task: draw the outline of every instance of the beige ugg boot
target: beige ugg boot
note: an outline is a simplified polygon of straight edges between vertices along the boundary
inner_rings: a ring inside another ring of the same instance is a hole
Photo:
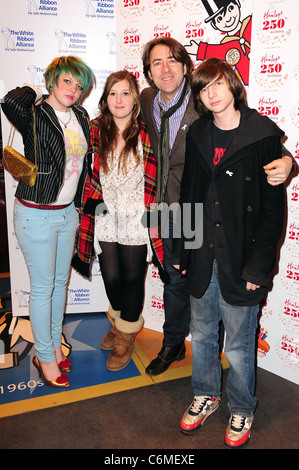
[[[103,338],[101,344],[101,348],[104,350],[112,350],[114,345],[114,342],[116,334],[116,329],[114,324],[113,326],[109,331]],[[108,312],[107,311],[108,314],[114,322],[115,323],[116,318],[120,316],[120,311],[114,311],[111,305],[109,305]]]
[[[122,369],[127,366],[129,362],[134,351],[134,345],[136,334],[140,331],[143,326],[144,322],[142,315],[140,315],[139,319],[135,322],[129,322],[117,317],[115,321],[116,335],[114,341],[114,345],[106,364],[107,368],[112,371],[117,371]]]

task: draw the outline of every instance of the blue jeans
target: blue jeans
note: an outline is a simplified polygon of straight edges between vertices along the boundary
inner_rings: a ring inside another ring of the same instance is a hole
[[[55,360],[55,348],[61,345],[62,326],[65,307],[67,284],[69,276],[71,259],[73,253],[76,230],[78,226],[78,214],[73,203],[65,209],[47,210],[27,207],[16,201],[14,208],[14,226],[17,239],[24,256],[30,279],[30,293],[29,315],[38,358],[43,362],[51,362]]]
[[[254,395],[255,385],[255,346],[257,322],[257,317],[259,306],[232,306],[225,302],[221,294],[219,283],[217,265],[214,260],[213,272],[209,286],[203,297],[197,299],[190,295],[191,309],[191,326],[193,361],[192,383],[195,395],[211,395],[219,398],[221,391],[221,364],[219,358],[219,346],[218,339],[219,323],[222,318],[226,335],[225,342],[225,354],[230,364],[229,370],[226,382],[226,390],[229,401],[228,406],[231,413],[243,416],[250,416],[256,408],[257,400]]]

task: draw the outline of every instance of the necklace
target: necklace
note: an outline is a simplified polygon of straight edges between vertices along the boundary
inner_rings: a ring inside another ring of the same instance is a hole
[[[58,115],[57,114],[58,119],[63,125],[65,129],[66,129],[71,120],[72,116],[71,111],[71,109],[68,110],[69,114],[69,118],[67,122],[64,122],[63,119],[62,121]]]

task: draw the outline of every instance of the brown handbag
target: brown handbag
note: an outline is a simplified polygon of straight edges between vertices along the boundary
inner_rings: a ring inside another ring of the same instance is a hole
[[[33,108],[33,115],[34,137],[34,141],[35,163],[33,163],[17,151],[11,146],[15,130],[13,126],[11,128],[8,140],[8,145],[4,148],[3,153],[2,164],[6,171],[7,171],[17,180],[21,180],[30,186],[34,185],[36,180],[37,172],[36,142],[35,116],[34,105]]]

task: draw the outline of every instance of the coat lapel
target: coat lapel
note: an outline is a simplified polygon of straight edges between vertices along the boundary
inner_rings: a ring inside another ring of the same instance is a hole
[[[181,122],[180,127],[177,134],[173,145],[171,154],[175,152],[180,146],[183,138],[184,139],[185,139],[190,126],[197,118],[198,120],[198,115],[195,110],[194,107],[194,102],[192,96],[193,95],[190,95],[189,102],[187,106],[186,110]]]

